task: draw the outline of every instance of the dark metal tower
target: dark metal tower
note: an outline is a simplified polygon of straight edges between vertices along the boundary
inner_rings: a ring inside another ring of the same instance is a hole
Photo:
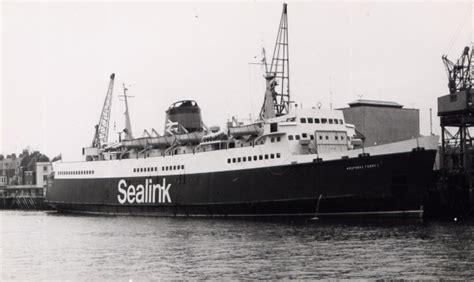
[[[106,97],[103,106],[99,122],[95,127],[95,132],[92,143],[92,147],[99,148],[106,143],[107,143],[108,139],[109,127],[111,111],[112,100],[112,96],[114,83],[115,74],[113,72],[110,77],[110,81]]]
[[[289,69],[288,29],[287,8],[287,3],[283,4],[283,9],[277,36],[270,68],[265,77],[267,81],[267,90],[265,97],[264,105],[262,107],[261,114],[262,118],[269,118],[286,114],[288,114],[290,105],[290,92]],[[272,107],[274,113],[270,112]]]
[[[441,148],[441,167],[445,174],[448,187],[456,190],[465,195],[458,198],[463,199],[470,199],[470,204],[474,206],[474,138],[471,134],[474,123],[474,89],[472,89],[474,80],[472,65],[472,59],[473,53],[469,47],[465,47],[461,57],[454,63],[449,60],[445,54],[442,58],[445,65],[448,77],[448,85],[450,94],[438,98],[438,116],[440,116],[441,134],[442,141]]]

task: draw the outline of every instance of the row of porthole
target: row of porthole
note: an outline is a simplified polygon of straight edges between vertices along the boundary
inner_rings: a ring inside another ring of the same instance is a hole
[[[265,159],[265,160],[270,159],[281,158],[281,154],[280,153],[272,154],[274,153],[270,154],[258,155],[251,156],[245,157],[229,158],[227,159],[227,163],[238,163],[242,162],[262,160]]]
[[[134,168],[133,171],[134,173],[143,172],[156,172],[158,171],[158,167],[147,167],[143,168]],[[163,171],[176,170],[180,170],[180,169],[184,170],[184,165],[174,165],[172,166],[162,166],[161,170]]]
[[[300,140],[300,135],[294,135],[296,136],[290,135],[288,135],[288,139],[289,141],[296,140]],[[344,136],[343,135],[339,136],[336,135],[334,136],[335,140],[344,140]],[[304,132],[301,136],[303,138],[307,138],[307,134],[305,133]],[[319,135],[319,140],[323,140],[323,136],[321,135]],[[310,135],[310,139],[313,140],[314,140],[314,135]],[[326,140],[329,140],[329,136],[327,134],[325,137]]]
[[[90,175],[94,174],[94,170],[87,170],[85,171],[59,171],[58,174],[61,175]]]
[[[333,124],[343,124],[343,120],[341,119],[335,119],[329,118],[331,119],[321,118],[322,119],[316,118],[300,118],[300,122],[302,123],[306,123],[313,124],[311,123],[320,124],[328,124],[326,123]]]

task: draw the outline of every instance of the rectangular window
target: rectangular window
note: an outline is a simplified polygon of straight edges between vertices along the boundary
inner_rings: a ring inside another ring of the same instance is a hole
[[[323,118],[322,120],[321,118],[321,123],[324,124],[328,123],[327,122],[327,119]]]
[[[310,139],[313,140],[314,140],[314,135],[310,135]]]
[[[165,167],[163,165],[162,170],[163,171],[165,171]]]
[[[261,155],[259,155],[259,160],[263,160],[263,156]]]
[[[288,140],[292,141],[293,139],[293,135],[289,135],[288,138]]]
[[[275,142],[275,138],[274,137],[270,137],[272,138],[270,139],[272,143]]]
[[[255,161],[259,158],[257,156],[253,156],[253,160]]]
[[[295,135],[295,139],[298,140],[300,140],[300,136],[299,135]]]
[[[317,125],[318,124],[320,123],[320,119],[319,118],[315,118],[314,121]]]
[[[275,155],[274,154],[270,154],[270,158],[273,159],[274,159]]]
[[[277,158],[280,158],[282,156],[280,155],[282,154],[278,153],[276,154]]]
[[[336,134],[335,139],[336,140],[338,140],[338,136]]]
[[[307,118],[308,123],[311,124],[313,123],[313,118]]]
[[[184,169],[184,165],[181,165],[181,169],[185,170]]]
[[[277,138],[276,136],[276,141],[279,142],[281,141],[281,137],[279,135]]]
[[[325,136],[327,141],[328,139],[329,141],[329,136],[328,135]]]
[[[267,155],[269,154],[265,154],[265,160],[267,160],[269,156]]]
[[[244,157],[242,158],[243,162],[246,162],[246,157]]]
[[[237,159],[237,162],[241,162],[241,158],[239,156]]]
[[[341,140],[344,140],[344,136],[341,136]]]
[[[251,161],[252,159],[252,157],[250,156],[248,156],[248,161]]]
[[[46,172],[47,170],[47,166],[43,166],[43,171]]]
[[[343,124],[343,120],[341,118],[339,121],[340,124]]]
[[[306,123],[306,118],[300,118],[300,122],[302,123]]]
[[[329,119],[329,124],[333,124],[333,119]]]
[[[323,139],[321,134],[319,137],[319,140],[322,140]]]
[[[227,163],[231,163],[231,159],[227,159]]]
[[[236,158],[233,158],[232,161],[234,164],[236,162]]]
[[[338,120],[336,119],[334,119],[335,124],[338,124]]]
[[[306,133],[302,133],[302,138],[307,138],[307,134]]]

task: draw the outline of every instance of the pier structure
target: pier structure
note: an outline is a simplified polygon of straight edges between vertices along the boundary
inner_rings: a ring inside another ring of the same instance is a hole
[[[471,213],[474,206],[474,135],[473,131],[474,125],[474,90],[472,87],[474,83],[474,62],[472,58],[473,53],[471,48],[465,46],[462,56],[455,62],[451,62],[445,55],[442,58],[445,65],[448,77],[448,85],[450,94],[438,98],[438,116],[440,117],[441,135],[440,161],[441,165],[441,183],[445,186],[444,190],[450,195],[446,198],[454,200],[451,206],[455,206],[459,213],[463,214],[467,214]]]

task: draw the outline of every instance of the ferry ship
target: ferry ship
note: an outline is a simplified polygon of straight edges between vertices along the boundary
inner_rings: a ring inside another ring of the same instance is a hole
[[[432,176],[438,141],[438,136],[429,136],[365,148],[362,135],[352,125],[345,122],[342,111],[313,108],[299,108],[290,101],[287,6],[284,4],[272,60],[269,67],[264,59],[266,89],[259,119],[245,124],[235,119],[228,122],[226,128],[206,127],[201,118],[201,110],[196,101],[188,100],[175,102],[167,110],[164,134],[160,135],[154,129],[141,138],[134,138],[128,113],[127,90],[124,85],[125,115],[126,119],[123,137],[118,142],[108,143],[108,136],[114,79],[112,74],[101,115],[90,147],[83,148],[83,162],[53,162],[54,182],[47,192],[46,201],[58,211],[71,212],[123,215],[228,217],[233,216],[299,216],[313,218],[336,216],[379,216],[420,217],[423,213],[423,202]]]

